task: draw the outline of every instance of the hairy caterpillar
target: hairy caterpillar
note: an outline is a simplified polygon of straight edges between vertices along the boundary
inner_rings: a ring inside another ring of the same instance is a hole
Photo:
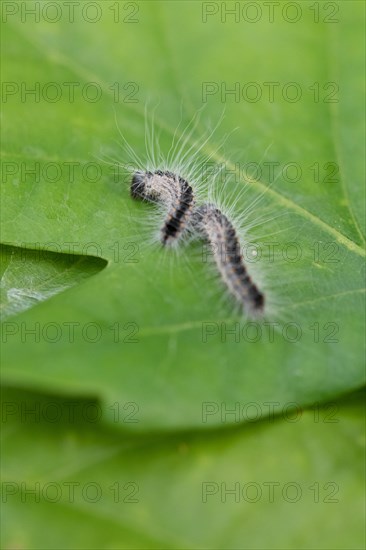
[[[129,173],[129,190],[132,198],[153,203],[156,207],[146,211],[146,218],[140,214],[133,225],[141,224],[144,229],[143,243],[158,242],[165,248],[173,248],[188,259],[187,252],[198,249],[182,245],[195,241],[206,241],[216,271],[241,310],[250,315],[267,314],[272,307],[271,295],[263,292],[263,273],[255,266],[250,266],[248,275],[247,265],[254,260],[241,252],[241,246],[245,247],[249,240],[249,231],[269,220],[261,207],[260,216],[254,207],[262,198],[244,181],[238,181],[227,158],[219,153],[230,134],[226,134],[216,147],[212,148],[209,143],[222,118],[211,131],[206,130],[198,140],[192,138],[200,117],[198,112],[182,132],[171,128],[172,142],[165,142],[156,133],[153,118],[150,125],[145,115],[145,154],[140,155],[127,141],[121,131],[122,145],[125,153],[124,162],[117,164]],[[191,277],[195,285],[201,284],[196,278]],[[258,286],[251,280],[253,275]]]
[[[161,228],[161,241],[163,245],[173,242],[190,225],[195,228],[198,236],[203,236],[209,243],[212,248],[217,268],[230,293],[234,296],[238,303],[250,312],[261,313],[264,308],[264,295],[252,281],[246,269],[241,251],[239,238],[233,224],[221,211],[215,204],[204,204],[193,210],[194,199],[192,187],[182,178],[168,171],[157,170],[153,172],[146,172],[138,171],[133,176],[131,186],[131,196],[136,199],[162,202],[169,205],[169,213]]]

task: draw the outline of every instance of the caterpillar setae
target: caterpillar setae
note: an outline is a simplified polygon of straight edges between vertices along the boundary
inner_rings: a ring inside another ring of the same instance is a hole
[[[157,240],[166,248],[174,247],[183,241],[186,236],[188,240],[201,239],[207,240],[221,278],[238,305],[248,314],[258,314],[264,312],[265,302],[264,293],[260,291],[248,273],[241,250],[236,216],[231,216],[243,189],[239,190],[239,195],[234,195],[235,187],[231,193],[231,198],[226,196],[232,204],[229,208],[222,203],[223,191],[228,189],[226,181],[223,186],[219,185],[225,167],[224,163],[212,171],[211,159],[219,159],[218,152],[223,146],[228,136],[224,137],[219,145],[200,160],[199,155],[221,122],[222,116],[212,131],[207,131],[199,141],[193,141],[192,137],[198,123],[200,112],[193,119],[178,137],[179,127],[175,130],[170,148],[166,155],[161,152],[159,140],[155,132],[153,119],[150,129],[146,117],[145,131],[146,158],[140,158],[121,132],[122,144],[132,163],[119,164],[130,173],[130,194],[133,199],[147,201],[157,205],[156,216],[147,218],[153,221],[151,236],[153,241]]]

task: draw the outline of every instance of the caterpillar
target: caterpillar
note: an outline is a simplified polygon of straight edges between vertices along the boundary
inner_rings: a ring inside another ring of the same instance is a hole
[[[265,301],[264,295],[253,282],[246,269],[240,247],[240,242],[236,231],[232,223],[224,213],[214,204],[206,203],[196,208],[193,213],[193,224],[198,234],[208,241],[211,247],[214,258],[219,272],[223,280],[229,291],[243,308],[252,313],[259,313],[263,312]]]
[[[225,135],[217,147],[212,149],[199,160],[199,155],[221,122],[222,116],[212,131],[207,131],[197,142],[191,139],[199,121],[200,112],[198,112],[179,136],[177,126],[168,152],[164,154],[161,149],[161,142],[155,131],[153,118],[150,129],[147,117],[145,117],[145,135],[146,157],[141,159],[119,130],[124,150],[132,163],[119,163],[129,174],[130,196],[135,199],[157,204],[156,216],[149,215],[148,220],[153,222],[152,230],[147,234],[166,248],[171,248],[184,241],[186,236],[188,242],[203,237],[209,244],[219,273],[229,292],[246,313],[253,314],[260,313],[264,310],[265,300],[264,295],[253,282],[247,271],[241,251],[236,221],[231,221],[231,212],[242,194],[242,189],[237,196],[236,185],[229,191],[226,178],[222,181],[222,174],[225,170],[225,164],[210,166],[211,159],[217,160],[220,151],[230,134]],[[228,208],[222,203],[223,189],[230,192],[226,197],[232,205]],[[247,206],[245,213],[247,219]]]
[[[163,246],[171,245],[176,242],[186,229],[194,204],[194,196],[193,189],[186,180],[172,172],[159,170],[142,172],[140,169],[133,174],[131,185],[131,196],[135,199],[140,199],[149,201],[162,203],[167,209],[167,214],[160,232],[160,239]]]

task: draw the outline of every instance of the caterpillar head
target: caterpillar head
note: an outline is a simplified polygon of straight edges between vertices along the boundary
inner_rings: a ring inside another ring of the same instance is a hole
[[[172,182],[175,181],[176,176],[168,172],[163,172],[159,169],[154,172],[146,171],[136,171],[132,177],[131,188],[131,198],[157,202],[161,201],[164,193],[168,190],[171,185],[169,178],[173,178]]]
[[[141,199],[141,200],[145,198],[145,191],[146,173],[141,171],[138,171],[133,174],[130,191],[131,193],[132,198],[137,199]]]

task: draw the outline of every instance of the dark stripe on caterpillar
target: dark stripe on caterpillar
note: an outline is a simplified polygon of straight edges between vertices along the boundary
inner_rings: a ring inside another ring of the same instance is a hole
[[[131,185],[131,196],[135,199],[139,199],[162,204],[166,207],[167,213],[166,218],[161,229],[161,241],[163,245],[170,245],[177,241],[183,233],[187,226],[190,215],[194,205],[194,194],[192,188],[185,179],[169,171],[157,170],[153,172],[149,171],[138,171],[133,175]]]
[[[193,212],[193,225],[198,233],[210,244],[215,261],[220,274],[229,291],[235,298],[238,303],[246,309],[252,312],[259,313],[263,311],[265,302],[265,298],[263,294],[254,283],[248,273],[240,249],[240,242],[236,231],[230,220],[213,204],[205,204],[196,208]]]

